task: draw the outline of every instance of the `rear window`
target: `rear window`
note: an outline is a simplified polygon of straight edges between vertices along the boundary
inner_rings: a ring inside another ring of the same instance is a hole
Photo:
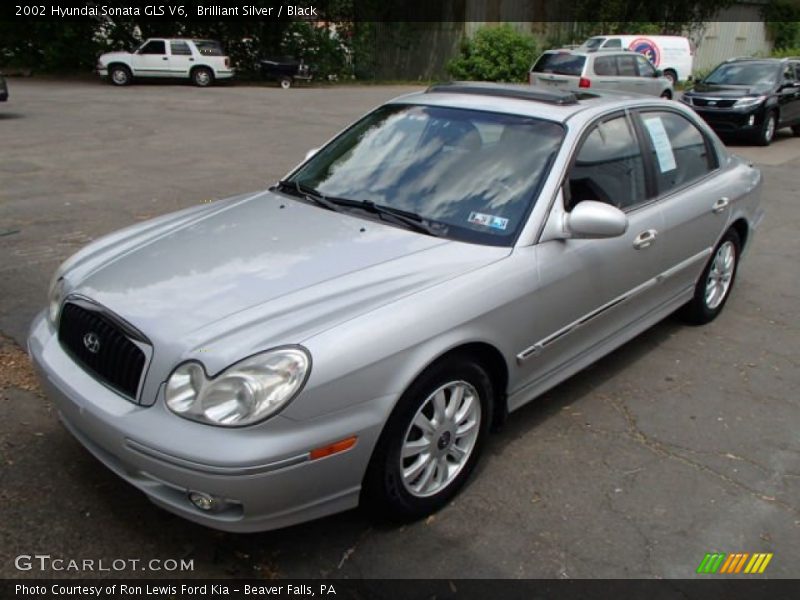
[[[563,75],[579,76],[582,74],[586,58],[583,56],[566,53],[554,53],[552,54],[543,54],[536,62],[532,70],[533,72],[558,74]]]
[[[222,46],[219,42],[208,40],[193,40],[196,47],[202,56],[223,56],[224,54]]]

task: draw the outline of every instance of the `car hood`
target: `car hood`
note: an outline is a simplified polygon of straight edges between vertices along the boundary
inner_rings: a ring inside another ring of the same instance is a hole
[[[124,51],[117,51],[113,52],[105,53],[99,56],[99,61],[107,63],[115,59],[122,59],[131,57],[132,53]]]
[[[712,95],[716,97],[733,98],[737,98],[754,95],[759,95],[771,92],[772,86],[768,84],[762,84],[749,86],[743,85],[730,85],[710,84],[700,81],[687,93],[690,95]]]
[[[202,354],[207,367],[218,361],[220,366],[259,350],[287,343],[299,343],[314,334],[397,299],[507,256],[511,249],[474,245],[433,237],[381,223],[323,209],[277,193],[267,192],[233,199],[144,223],[88,248],[67,267],[68,290],[102,304],[142,332],[152,341],[156,352],[171,354],[170,362]]]

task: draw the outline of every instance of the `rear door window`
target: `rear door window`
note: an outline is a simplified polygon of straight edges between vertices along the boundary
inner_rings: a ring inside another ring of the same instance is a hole
[[[617,67],[615,58],[612,56],[597,56],[594,61],[594,71],[597,76],[617,76]]]
[[[618,49],[622,47],[621,40],[618,38],[613,38],[606,41],[606,42],[603,46],[603,48],[611,48]]]
[[[663,111],[647,111],[640,114],[642,121],[646,143],[650,150],[654,167],[657,192],[662,195],[684,186],[706,175],[717,167],[717,159],[705,135],[691,122],[683,116],[673,112]]]
[[[636,57],[632,55],[628,56],[617,56],[617,62],[618,72],[620,76],[630,77],[634,77],[638,76],[636,64]]]
[[[178,56],[191,56],[191,50],[187,42],[183,41],[171,41],[170,44],[171,54]]]
[[[546,53],[539,58],[533,68],[533,72],[542,73],[549,73],[574,76],[581,76],[585,63],[586,57],[567,53]]]

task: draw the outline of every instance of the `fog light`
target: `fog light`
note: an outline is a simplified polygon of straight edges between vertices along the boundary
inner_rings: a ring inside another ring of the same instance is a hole
[[[208,494],[200,492],[190,492],[188,496],[190,501],[199,509],[207,512],[216,510],[218,507],[218,502],[216,498]]]
[[[748,121],[748,126],[753,126],[755,121],[755,115],[750,115]]]

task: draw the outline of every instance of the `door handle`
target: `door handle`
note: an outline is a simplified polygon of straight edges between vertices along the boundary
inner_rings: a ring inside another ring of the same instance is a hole
[[[633,246],[636,249],[643,249],[647,248],[652,245],[656,238],[658,233],[655,229],[651,229],[645,231],[641,233],[634,239]]]
[[[191,62],[195,61],[194,60],[194,58],[189,58],[188,60]]]
[[[712,211],[717,214],[721,213],[727,208],[730,203],[729,197],[722,197],[716,201],[712,207]]]
[[[164,56],[163,58],[162,56],[162,60],[166,61],[167,59],[168,61],[168,57]]]

